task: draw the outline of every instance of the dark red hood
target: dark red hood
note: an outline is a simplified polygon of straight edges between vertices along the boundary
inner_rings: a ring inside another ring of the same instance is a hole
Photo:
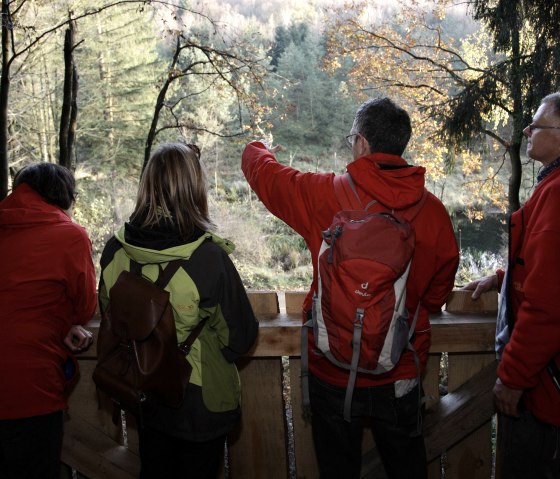
[[[26,227],[36,224],[41,224],[65,222],[72,221],[61,208],[48,203],[34,190],[28,185],[24,183],[19,185],[7,198],[0,203],[0,228],[13,228]]]
[[[425,167],[408,165],[405,160],[398,156],[380,153],[375,153],[360,158],[349,164],[347,170],[356,184],[366,191],[375,192],[375,199],[387,207],[397,209],[404,209],[418,202],[423,195]]]

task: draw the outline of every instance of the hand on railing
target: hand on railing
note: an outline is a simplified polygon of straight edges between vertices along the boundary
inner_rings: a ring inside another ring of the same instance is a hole
[[[88,348],[93,342],[93,334],[89,331],[84,328],[80,325],[73,325],[70,329],[64,339],[64,344],[73,352],[80,352]]]
[[[495,274],[479,278],[469,283],[461,288],[463,290],[469,290],[473,291],[472,295],[472,299],[474,300],[478,299],[481,295],[483,293],[498,289],[498,276]]]

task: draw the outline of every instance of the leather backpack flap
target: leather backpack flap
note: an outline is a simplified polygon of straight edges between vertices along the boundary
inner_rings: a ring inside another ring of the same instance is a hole
[[[110,291],[110,300],[111,322],[113,333],[123,338],[139,341],[146,339],[156,326],[169,306],[169,293],[148,280],[142,277],[124,270],[120,275]]]

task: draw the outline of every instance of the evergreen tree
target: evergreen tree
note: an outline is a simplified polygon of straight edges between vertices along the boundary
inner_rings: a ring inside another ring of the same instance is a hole
[[[280,58],[287,48],[292,44],[297,46],[301,46],[304,44],[309,33],[309,28],[307,24],[303,22],[297,22],[299,23],[292,24],[287,28],[283,26],[278,26],[275,30],[275,35],[273,44],[270,51],[271,61],[270,63],[273,67],[274,72],[277,69]]]
[[[296,34],[279,57],[276,74],[271,76],[269,83],[277,95],[272,101],[271,110],[276,113],[276,117],[272,119],[275,141],[317,153],[329,151],[337,151],[343,146],[343,138],[350,128],[355,107],[354,100],[344,89],[344,81],[349,67],[339,69],[334,75],[328,74],[322,67],[325,49],[319,36],[310,33],[308,27],[299,27],[289,30]]]
[[[143,146],[150,123],[153,104],[157,95],[156,85],[166,66],[160,47],[155,14],[151,9],[140,10],[135,5],[124,5],[109,11],[103,12],[82,22],[79,33],[83,40],[76,54],[76,61],[80,70],[80,92],[79,96],[80,118],[78,132],[78,162],[85,163],[96,170],[121,171],[140,170],[143,158]]]
[[[508,196],[508,210],[516,210],[520,204],[522,130],[529,121],[540,99],[559,84],[557,32],[559,28],[559,6],[549,2],[533,0],[496,0],[491,2],[472,0],[470,4],[475,16],[493,37],[495,53],[490,52],[488,46],[464,39],[456,39],[444,29],[445,8],[453,2],[445,1],[431,5],[432,11],[425,11],[404,2],[390,15],[367,22],[364,15],[366,4],[356,6],[354,11],[346,12],[343,20],[338,19],[332,24],[331,63],[336,64],[343,55],[350,55],[357,60],[352,74],[355,85],[366,91],[370,90],[395,96],[413,113],[415,122],[422,127],[422,136],[413,143],[432,156],[438,153],[441,158],[453,162],[459,155],[469,160],[488,156],[487,140],[493,141],[492,149],[498,144],[509,160],[511,168]],[[485,185],[495,184],[496,170],[489,168],[480,190],[486,192]],[[498,188],[490,197],[498,204]],[[429,168],[436,171],[441,167],[434,161]],[[483,27],[478,35],[483,39],[485,31]],[[468,48],[476,49],[472,55]]]
[[[560,30],[560,5],[556,2],[537,0],[499,0],[491,2],[475,0],[471,2],[475,18],[482,21],[493,35],[494,50],[504,58],[495,63],[477,78],[467,83],[450,104],[453,114],[446,119],[445,125],[450,135],[459,141],[470,140],[474,135],[488,131],[484,117],[497,109],[505,110],[510,115],[511,125],[510,134],[500,139],[507,151],[512,169],[508,195],[510,210],[514,211],[520,207],[519,192],[521,181],[521,145],[523,138],[523,131],[544,96],[557,90],[560,83],[560,45],[557,40]]]

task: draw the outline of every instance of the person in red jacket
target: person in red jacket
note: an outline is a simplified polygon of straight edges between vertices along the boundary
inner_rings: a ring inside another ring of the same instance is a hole
[[[91,255],[91,243],[84,229],[71,221],[70,212],[75,199],[74,177],[69,170],[56,164],[43,163],[26,167],[14,177],[12,193],[0,203],[0,349],[0,478],[5,479],[58,479],[60,471],[60,457],[63,427],[63,410],[67,408],[64,392],[66,381],[76,372],[72,352],[82,350],[92,343],[92,334],[81,326],[92,318],[96,305],[96,277]]]
[[[334,365],[315,349],[313,334],[309,334],[310,393],[314,444],[322,478],[360,478],[362,433],[366,425],[370,425],[386,470],[390,478],[425,478],[427,473],[423,437],[417,433],[417,421],[420,415],[418,373],[413,354],[406,350],[394,369],[380,376],[358,374],[352,401],[352,418],[350,423],[343,419],[343,405],[349,372]],[[374,198],[388,209],[405,210],[418,203],[424,195],[424,167],[410,165],[401,157],[412,134],[409,114],[387,98],[368,100],[358,109],[351,132],[346,139],[352,151],[353,161],[346,166],[353,180],[362,203],[366,205]],[[279,163],[274,156],[282,147],[268,148],[264,142],[252,142],[245,147],[242,159],[242,169],[251,187],[270,212],[285,222],[304,238],[312,256],[313,266],[313,281],[303,306],[303,320],[306,321],[317,286],[317,261],[322,239],[322,232],[328,228],[334,216],[341,208],[336,198],[333,183],[334,173],[304,173]],[[425,368],[430,342],[430,326],[428,315],[439,311],[453,287],[458,261],[458,252],[454,232],[445,206],[429,192],[423,207],[413,221],[416,238],[415,252],[407,284],[406,307],[412,319],[419,303],[420,305],[413,345],[419,356],[421,368]]]
[[[523,131],[527,139],[527,156],[543,164],[538,174],[538,183],[529,200],[518,210],[511,215],[509,230],[509,253],[507,274],[501,271],[468,284],[465,289],[474,290],[472,297],[476,300],[482,292],[501,288],[500,306],[498,315],[496,345],[499,363],[494,393],[495,402],[499,412],[501,478],[560,478],[560,282],[557,275],[560,270],[560,110],[560,91],[545,97],[529,125]]]

